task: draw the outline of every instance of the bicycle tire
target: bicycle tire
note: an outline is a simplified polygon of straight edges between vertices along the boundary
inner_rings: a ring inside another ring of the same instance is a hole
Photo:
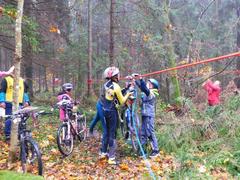
[[[84,116],[80,117],[77,121],[77,133],[78,131],[80,138],[81,136],[81,140],[85,140],[87,138],[87,134],[88,130],[87,132],[86,116]]]
[[[57,134],[57,144],[58,148],[62,155],[67,156],[69,156],[73,151],[73,136],[70,130],[70,134],[68,136],[67,133],[68,125],[66,124],[61,124],[58,129]]]
[[[20,154],[21,162],[22,169],[24,173],[31,171],[30,173],[37,174],[42,176],[43,174],[43,166],[41,157],[41,153],[37,144],[33,139],[29,138],[26,138],[28,139],[24,139],[20,144],[21,152]],[[34,165],[36,162],[37,168]],[[30,165],[31,163],[31,167]]]

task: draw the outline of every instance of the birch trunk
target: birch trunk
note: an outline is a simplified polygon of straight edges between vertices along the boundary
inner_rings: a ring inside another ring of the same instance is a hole
[[[18,0],[17,11],[16,23],[15,28],[15,41],[16,43],[15,52],[14,67],[15,65],[14,77],[14,81],[13,100],[13,112],[17,110],[19,105],[18,99],[19,93],[19,85],[20,71],[22,55],[22,22],[23,10],[24,0]],[[17,136],[18,127],[18,123],[13,123],[12,121],[11,132],[11,139],[10,144],[8,161],[10,166],[16,159],[16,154],[18,141]]]

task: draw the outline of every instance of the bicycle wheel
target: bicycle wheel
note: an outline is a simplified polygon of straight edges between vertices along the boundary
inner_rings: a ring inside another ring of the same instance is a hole
[[[130,134],[132,149],[135,151],[133,152],[137,152],[139,148],[138,148],[139,146],[138,137],[140,142],[141,135],[140,137],[140,122],[138,116],[139,115],[135,115],[135,117],[132,121],[132,127],[133,129],[129,132],[131,132]]]
[[[71,154],[73,150],[73,136],[71,132],[72,131],[68,132],[68,126],[67,124],[63,124],[58,128],[57,135],[57,142],[58,148],[62,155],[67,156]]]
[[[86,116],[84,115],[82,115],[77,121],[77,131],[78,133],[81,138],[81,140],[85,140],[87,138],[87,134],[88,130],[87,132]]]
[[[26,139],[22,141],[20,145],[21,151],[20,155],[21,157],[21,164],[23,172],[26,173],[26,172],[34,174],[43,175],[43,167],[42,163],[41,154],[37,144],[34,140],[30,138],[31,139]]]

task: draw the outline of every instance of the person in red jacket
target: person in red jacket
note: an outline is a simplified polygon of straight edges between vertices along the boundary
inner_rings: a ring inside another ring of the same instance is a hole
[[[221,95],[220,81],[215,81],[214,84],[211,80],[207,80],[203,85],[203,88],[207,91],[208,97],[208,105],[209,105],[206,111],[207,118],[208,117],[212,119],[217,116],[217,115],[221,113],[222,109],[220,105],[220,93]]]
[[[207,80],[203,85],[203,88],[207,91],[208,95],[208,104],[209,106],[213,106],[220,105],[220,96],[221,90],[220,85],[220,81],[215,81],[214,84],[211,80]]]

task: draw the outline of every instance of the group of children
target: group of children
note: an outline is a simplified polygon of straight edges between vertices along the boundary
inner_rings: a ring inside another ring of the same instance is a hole
[[[141,143],[144,145],[148,139],[152,142],[153,146],[151,157],[157,156],[159,152],[157,140],[154,131],[154,126],[155,108],[156,98],[159,94],[158,93],[159,83],[154,79],[149,79],[146,84],[142,79],[141,75],[135,74],[135,78],[123,89],[121,89],[118,83],[119,81],[119,69],[115,67],[108,67],[103,74],[105,81],[102,89],[101,94],[96,106],[97,112],[90,126],[90,134],[92,134],[95,126],[98,121],[101,120],[103,130],[102,137],[102,143],[100,153],[101,158],[108,157],[108,164],[117,164],[116,158],[115,154],[117,145],[116,141],[116,137],[117,123],[119,115],[116,106],[120,105],[121,106],[127,103],[130,98],[131,100],[132,94],[131,87],[133,87],[135,83],[141,90],[143,92],[142,97],[142,108],[141,106],[142,115]]]
[[[118,161],[116,159],[116,150],[117,146],[116,139],[117,124],[119,115],[118,116],[117,106],[122,106],[127,103],[127,100],[134,94],[130,90],[135,84],[141,89],[142,93],[142,104],[141,108],[142,116],[141,141],[143,146],[149,139],[153,145],[153,149],[150,157],[154,157],[158,155],[159,151],[157,140],[154,130],[155,106],[158,93],[159,83],[154,79],[150,79],[146,82],[142,79],[141,75],[135,73],[134,78],[123,90],[119,85],[119,79],[120,73],[118,67],[109,67],[103,72],[103,77],[105,81],[103,85],[99,99],[97,102],[96,107],[97,111],[95,116],[91,123],[89,130],[91,135],[96,124],[100,119],[102,126],[102,139],[100,151],[100,158],[108,158],[108,163],[112,165],[118,164]],[[71,83],[67,83],[62,86],[63,91],[58,94],[58,100],[60,101],[64,99],[71,100],[71,91],[73,87]],[[60,119],[63,120],[64,118],[64,112],[60,108]]]
[[[152,152],[149,157],[156,157],[159,153],[158,142],[155,134],[154,125],[155,118],[156,100],[159,95],[158,91],[159,87],[158,81],[154,79],[150,79],[145,82],[140,74],[134,74],[134,76],[124,89],[121,89],[119,85],[119,79],[120,73],[118,67],[109,67],[103,72],[103,77],[105,81],[102,87],[100,96],[97,102],[96,106],[97,112],[95,116],[90,125],[89,132],[93,135],[93,130],[97,122],[100,120],[102,125],[102,142],[100,150],[100,157],[103,158],[108,157],[108,164],[117,164],[116,157],[116,150],[117,146],[116,139],[117,124],[119,115],[118,116],[117,106],[123,106],[124,104],[133,103],[133,99],[137,97],[133,97],[133,93],[135,89],[131,89],[137,85],[142,92],[141,101],[141,113],[142,117],[141,130],[141,135],[140,139],[142,145],[146,144],[148,140],[152,143]],[[215,106],[220,104],[220,94],[221,90],[219,81],[215,81],[214,84],[210,79],[203,84],[203,88],[207,91],[208,95],[208,102],[210,107]],[[7,114],[12,113],[7,111],[7,106],[9,102],[8,97],[12,96],[12,91],[10,92],[11,87],[11,83],[6,81],[6,85],[2,84],[0,96],[0,107],[5,109]],[[73,86],[71,83],[65,83],[62,87],[62,91],[58,95],[58,101],[65,100],[71,100],[72,102],[71,93]],[[10,134],[11,125],[6,119],[5,124],[5,133],[7,138],[9,138]],[[7,76],[13,74],[14,66],[9,71],[5,72],[0,72],[0,76]],[[64,121],[65,115],[64,110],[60,108],[60,120]],[[29,103],[29,97],[28,100],[23,100]],[[26,99],[24,94],[22,99]],[[24,92],[26,90],[21,90]]]

